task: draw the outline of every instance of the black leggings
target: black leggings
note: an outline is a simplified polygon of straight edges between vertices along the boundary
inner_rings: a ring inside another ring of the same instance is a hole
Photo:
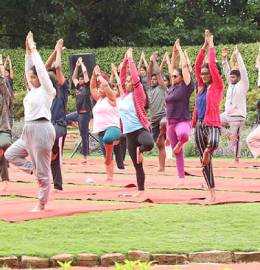
[[[63,181],[61,169],[60,160],[61,159],[60,154],[59,139],[56,139],[53,146],[52,151],[52,153],[56,155],[56,158],[53,160],[51,160],[51,169],[53,178],[54,188],[59,190],[63,190]],[[61,151],[63,154],[63,151],[65,140],[67,133],[66,131],[66,133],[62,138],[62,151]]]
[[[137,147],[141,146],[140,147],[140,151],[143,152],[151,151],[154,145],[154,141],[151,133],[147,130],[143,128],[140,129],[130,133],[126,134],[127,140],[127,142],[128,152],[134,165],[136,172],[136,174],[138,189],[140,191],[144,190],[145,176],[144,170],[143,167],[143,163],[137,163]]]
[[[220,129],[217,127],[213,127],[205,126],[202,122],[198,121],[195,130],[195,142],[197,147],[199,151],[200,159],[202,161],[203,154],[205,149],[208,148],[211,150],[212,155],[213,151],[217,149],[219,142]],[[203,167],[203,174],[207,184],[209,188],[214,188],[215,186],[213,171],[211,159],[210,157],[210,161],[208,165]]]
[[[124,169],[124,163],[126,152],[126,136],[123,134],[120,135],[120,140],[119,144],[115,145],[113,150],[115,155],[115,158],[118,170],[119,169]]]

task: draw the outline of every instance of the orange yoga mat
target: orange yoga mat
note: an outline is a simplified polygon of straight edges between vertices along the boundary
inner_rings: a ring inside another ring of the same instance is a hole
[[[29,212],[35,205],[35,200],[20,200],[0,200],[0,219],[5,221],[14,222],[25,221],[46,218],[52,217],[67,216],[78,214],[94,212],[107,211],[114,211],[121,210],[142,208],[151,206],[152,205],[144,204],[129,203],[127,204],[106,204],[96,203],[96,204],[84,201],[73,201],[59,200],[49,201],[46,206],[46,210],[39,212]]]

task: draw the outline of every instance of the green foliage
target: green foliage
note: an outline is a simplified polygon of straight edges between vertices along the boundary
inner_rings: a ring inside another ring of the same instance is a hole
[[[126,260],[125,259],[124,264],[116,263],[114,269],[117,270],[150,270],[153,262],[142,262],[138,260],[136,261],[132,261]]]
[[[62,56],[63,68],[66,78],[69,78],[69,64],[68,60],[70,55],[78,53],[95,53],[96,57],[96,61],[104,71],[110,74],[110,67],[111,63],[119,65],[123,58],[127,47],[108,47],[106,48],[91,49],[87,48],[75,50],[69,49],[65,50]],[[255,66],[255,62],[258,51],[258,43],[252,43],[250,44],[238,44],[239,49],[243,57],[248,71],[250,83],[250,89],[248,93],[247,103],[250,114],[250,122],[247,123],[251,125],[252,118],[252,114],[255,110],[256,106],[256,102],[260,97],[260,92],[256,85],[257,79],[257,72]],[[23,116],[23,111],[22,100],[25,94],[24,81],[24,49],[0,49],[0,53],[5,56],[9,55],[13,61],[15,75],[14,88],[16,93],[15,110],[15,114],[17,119]],[[171,52],[171,47],[138,47],[134,49],[134,57],[137,62],[143,49],[146,55],[147,61],[153,51],[158,50],[161,60],[165,51]],[[192,63],[194,63],[200,47],[198,46],[183,46],[187,51]],[[233,45],[222,45],[217,46],[217,58],[220,63],[221,61],[221,50],[225,47],[229,47],[230,50],[233,50]],[[51,49],[45,49],[40,49],[40,54],[45,62],[52,51]],[[71,91],[73,96],[69,98],[68,109],[69,112],[74,110],[75,106],[73,95],[75,92]],[[191,99],[191,111],[194,103],[194,94]],[[222,106],[223,108],[224,103],[223,101]]]
[[[67,46],[71,48],[84,47],[127,46],[156,46],[170,45],[172,40],[178,37],[186,44],[200,44],[201,34],[206,28],[214,32],[215,36],[223,43],[252,42],[256,41],[259,36],[260,1],[255,0],[217,1],[195,0],[197,1],[171,0],[164,1],[146,0],[127,1],[123,0],[97,1],[73,0],[69,1],[59,0],[29,0],[25,1],[13,0],[6,0],[0,2],[0,14],[1,20],[0,31],[3,35],[0,41],[0,46],[16,48],[23,45],[23,38],[28,30],[32,30],[36,34],[38,43],[50,47],[50,43],[59,37],[63,37]]]
[[[185,144],[184,149],[185,157],[193,157],[198,156],[197,150],[194,140],[190,140]]]

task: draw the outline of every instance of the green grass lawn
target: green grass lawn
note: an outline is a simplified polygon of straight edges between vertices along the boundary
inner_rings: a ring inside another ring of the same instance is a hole
[[[0,222],[0,256],[9,255],[24,255],[49,256],[62,253],[68,253],[77,254],[83,252],[90,252],[101,254],[112,252],[120,252],[125,253],[131,249],[139,249],[157,253],[161,252],[165,253],[203,251],[214,249],[236,251],[247,251],[260,250],[260,204],[235,204],[231,205],[205,206],[171,205],[155,205],[150,208],[100,213],[84,214],[60,218],[54,218],[18,223],[12,223]]]

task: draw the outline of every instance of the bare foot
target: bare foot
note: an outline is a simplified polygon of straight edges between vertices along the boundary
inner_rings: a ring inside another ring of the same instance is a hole
[[[235,164],[238,165],[240,160],[239,157],[236,157],[235,160]]]
[[[38,202],[35,207],[31,210],[29,211],[32,212],[39,212],[44,211],[45,207],[45,206]]]
[[[83,160],[81,163],[83,164],[87,164],[87,156],[85,156],[84,155]]]
[[[7,190],[9,186],[9,181],[3,181],[3,185],[1,189],[2,192],[8,191]]]
[[[112,160],[109,158],[110,159],[105,159],[105,163],[104,161],[105,165],[109,166],[107,165],[110,165]]]
[[[211,156],[211,152],[210,149],[206,148],[204,151],[203,155],[202,164],[203,167],[207,166],[209,164]]]
[[[209,191],[210,192],[209,195],[206,200],[206,203],[214,203],[216,200],[216,196],[215,189],[214,188],[210,188]]]
[[[178,142],[175,146],[173,150],[173,154],[176,155],[178,155],[182,149],[182,145],[181,142]]]
[[[160,169],[159,167],[157,171],[160,172],[164,172],[165,171],[165,167],[160,167]]]
[[[176,181],[175,187],[177,187],[178,189],[178,187],[186,185],[186,183],[185,178],[178,178],[177,183]]]
[[[132,197],[133,197],[137,198],[142,196],[144,193],[143,189],[142,191],[139,191],[133,194]]]
[[[52,192],[55,193],[62,193],[64,191],[62,190],[56,189],[54,188]]]
[[[137,147],[137,164],[141,164],[143,161],[143,154],[140,149],[140,147]]]

